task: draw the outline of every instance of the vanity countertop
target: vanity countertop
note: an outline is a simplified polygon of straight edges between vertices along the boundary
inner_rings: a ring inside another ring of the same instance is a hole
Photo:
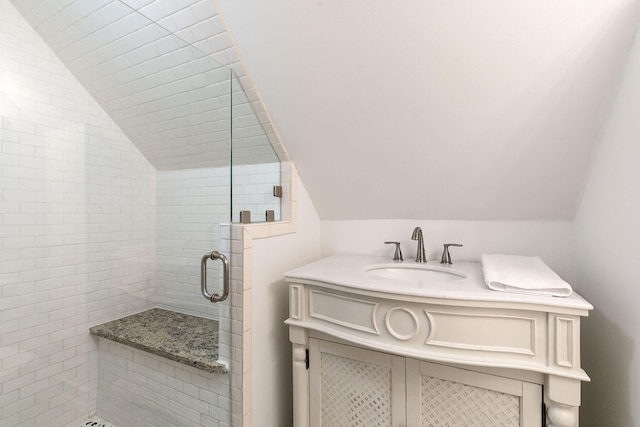
[[[222,363],[218,361],[218,321],[157,308],[149,310],[99,325],[90,328],[90,334],[117,342],[197,368],[214,373],[228,373],[227,367]]]
[[[357,255],[334,255],[300,267],[285,273],[285,277],[288,282],[306,283],[324,287],[338,286],[359,291],[383,293],[390,298],[404,299],[408,297],[458,301],[475,301],[481,303],[497,303],[525,305],[542,309],[553,307],[560,309],[586,311],[593,309],[592,305],[575,292],[570,297],[557,297],[496,291],[490,289],[485,285],[480,262],[470,262],[458,261],[451,265],[441,264],[437,261],[430,261],[425,264],[407,260],[401,263],[395,263],[387,258]],[[398,268],[423,268],[458,275],[454,280],[431,280],[423,282],[419,280],[401,280],[390,278],[377,277],[367,270],[386,268]]]

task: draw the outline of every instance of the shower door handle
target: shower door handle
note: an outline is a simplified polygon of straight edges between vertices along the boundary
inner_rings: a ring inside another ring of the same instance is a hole
[[[230,288],[229,267],[229,262],[226,256],[216,251],[214,251],[209,254],[205,254],[202,258],[201,265],[201,290],[204,297],[213,303],[223,301],[228,297]],[[212,294],[208,293],[206,284],[207,280],[206,265],[208,259],[214,260],[219,259],[223,264],[223,294],[221,295],[216,293]]]

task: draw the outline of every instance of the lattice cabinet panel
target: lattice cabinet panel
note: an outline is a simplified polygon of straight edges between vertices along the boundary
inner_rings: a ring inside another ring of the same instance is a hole
[[[422,361],[314,338],[309,338],[309,427],[316,427],[502,427],[539,427],[543,426],[542,403],[542,385],[490,372],[480,372],[477,367],[469,368]]]
[[[443,365],[407,359],[407,408],[410,425],[426,427],[446,427],[463,426],[486,427],[542,427],[542,389],[540,385],[505,377]]]
[[[405,387],[404,358],[324,341],[310,340],[310,410],[311,414],[310,425],[314,427],[376,427],[403,426],[405,417],[404,397]]]
[[[422,392],[423,400],[421,425],[425,427],[438,426],[518,427],[520,423],[520,397],[493,391],[428,376],[422,376]]]

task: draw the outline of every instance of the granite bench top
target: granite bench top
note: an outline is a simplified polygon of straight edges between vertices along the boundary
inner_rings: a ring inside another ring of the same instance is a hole
[[[90,328],[90,334],[110,340],[179,362],[203,370],[214,373],[228,373],[227,367],[218,361],[218,321],[156,308],[99,325]]]

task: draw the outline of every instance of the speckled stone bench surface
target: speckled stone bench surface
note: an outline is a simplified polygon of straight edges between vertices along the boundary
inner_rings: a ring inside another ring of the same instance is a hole
[[[213,373],[228,373],[226,366],[218,361],[218,321],[156,308],[99,325],[90,328],[90,334],[129,346]]]

